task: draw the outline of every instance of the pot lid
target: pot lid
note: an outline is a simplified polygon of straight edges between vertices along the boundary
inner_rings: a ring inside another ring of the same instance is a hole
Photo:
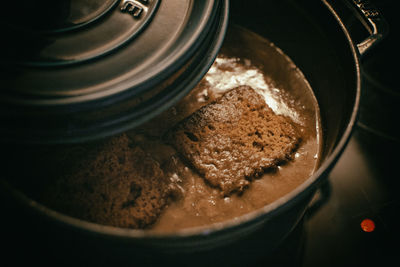
[[[37,1],[23,0],[18,2],[18,7],[8,1],[1,17],[3,27],[2,56],[1,63],[0,117],[2,140],[44,143],[60,143],[79,142],[109,136],[136,126],[153,117],[174,104],[194,87],[211,65],[222,43],[227,24],[228,1],[214,0],[197,1],[193,0],[65,0],[55,1],[45,0]]]

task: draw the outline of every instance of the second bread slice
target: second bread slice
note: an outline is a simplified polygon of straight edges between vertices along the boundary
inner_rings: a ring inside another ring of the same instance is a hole
[[[231,90],[215,101],[201,108],[174,127],[167,135],[167,139],[190,164],[212,185],[219,188],[223,195],[229,195],[234,192],[241,192],[249,185],[249,181],[263,173],[266,169],[276,167],[279,163],[289,160],[300,142],[300,138],[292,121],[287,117],[275,114],[268,106],[262,96],[250,87],[246,86],[241,86]]]

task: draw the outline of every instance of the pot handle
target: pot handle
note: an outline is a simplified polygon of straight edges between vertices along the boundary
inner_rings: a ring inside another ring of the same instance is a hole
[[[387,35],[388,31],[388,25],[381,12],[368,0],[345,0],[346,5],[354,9],[356,14],[362,23],[369,33],[369,36],[361,42],[357,44],[358,51],[361,56],[363,55],[380,41]],[[338,19],[340,17],[335,10],[334,5],[330,2],[337,2],[339,1],[327,0],[323,0],[324,4],[333,12]]]
[[[330,179],[326,179],[317,189],[306,210],[305,214],[305,218],[310,219],[329,201],[331,194],[331,189],[332,191],[331,184],[329,180]]]

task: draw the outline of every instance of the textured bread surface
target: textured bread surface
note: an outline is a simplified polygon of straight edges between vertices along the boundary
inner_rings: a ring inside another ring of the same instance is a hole
[[[111,139],[100,146],[85,151],[85,157],[76,170],[58,180],[51,186],[47,187],[43,201],[54,208],[72,216],[106,225],[131,228],[146,228],[155,222],[168,202],[170,182],[165,176],[158,163],[140,148],[134,145],[125,134]]]
[[[201,108],[175,126],[167,135],[167,139],[192,166],[212,185],[219,188],[224,196],[236,192],[241,192],[249,185],[249,181],[263,173],[266,169],[275,168],[279,164],[292,158],[292,156],[300,141],[299,136],[293,122],[287,117],[275,114],[268,106],[262,96],[250,87],[246,86],[240,86],[229,91],[215,101]]]

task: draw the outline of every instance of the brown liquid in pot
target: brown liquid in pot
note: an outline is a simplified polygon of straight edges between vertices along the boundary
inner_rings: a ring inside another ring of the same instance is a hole
[[[196,88],[175,106],[139,128],[126,133],[133,142],[160,164],[162,170],[174,184],[175,197],[165,206],[156,222],[149,229],[153,231],[169,232],[185,228],[201,226],[238,218],[242,215],[257,210],[290,192],[306,180],[317,169],[321,142],[320,122],[318,105],[310,87],[301,73],[291,61],[277,48],[273,44],[253,33],[238,27],[231,27],[220,54],[207,74]],[[268,105],[275,113],[287,116],[300,127],[302,141],[292,160],[252,181],[249,187],[242,193],[223,197],[218,189],[211,186],[187,164],[181,160],[175,149],[163,142],[161,138],[165,132],[177,123],[198,109],[214,100],[229,90],[240,85],[248,85],[262,95]],[[50,191],[56,197],[61,195],[56,192],[64,189],[53,187],[55,182],[43,179],[39,182],[22,182],[22,188],[28,195],[61,212],[74,214],[53,203],[51,197],[42,195]],[[48,176],[58,176],[58,169],[47,172]],[[68,196],[63,193],[68,202]],[[111,195],[119,192],[110,192]]]
[[[160,161],[173,157],[176,163],[171,171],[173,179],[180,181],[180,187],[183,193],[182,198],[170,203],[152,229],[156,231],[174,231],[179,229],[206,225],[231,219],[235,220],[242,215],[257,210],[290,192],[311,176],[318,166],[318,161],[321,144],[320,120],[318,104],[306,80],[300,72],[281,51],[267,41],[252,33],[240,28],[235,28],[234,32],[229,33],[221,52],[210,70],[198,86],[182,101],[176,106],[143,127],[142,135],[136,135],[142,142],[143,147],[154,155],[158,155]],[[264,96],[267,103],[276,113],[288,116],[301,127],[302,142],[296,152],[293,160],[266,173],[261,177],[253,181],[243,194],[233,194],[228,197],[222,197],[219,190],[208,185],[200,175],[184,164],[174,152],[169,147],[163,150],[163,146],[146,141],[145,135],[150,136],[161,136],[170,126],[175,124],[202,106],[212,101],[228,90],[240,85],[248,85],[255,89]],[[276,63],[282,65],[293,73],[282,74],[290,81],[286,84],[277,84],[271,76],[260,66],[271,65]],[[266,52],[265,46],[275,50],[277,60],[273,55],[263,56]]]

